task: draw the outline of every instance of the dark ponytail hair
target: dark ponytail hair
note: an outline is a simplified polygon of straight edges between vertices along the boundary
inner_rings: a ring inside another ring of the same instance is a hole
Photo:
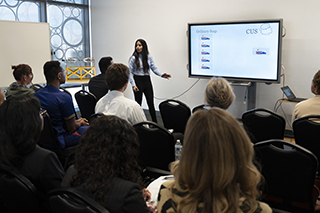
[[[28,75],[32,73],[32,70],[30,66],[26,64],[21,64],[17,65],[12,65],[13,73],[15,80],[20,81],[21,81],[24,75]]]
[[[148,73],[149,68],[148,57],[149,53],[148,48],[146,41],[142,39],[138,39],[135,43],[134,51],[132,55],[133,56],[135,57],[135,61],[136,67],[138,70],[141,66],[140,65],[139,54],[136,49],[137,43],[138,42],[140,42],[141,43],[143,48],[141,53],[142,57],[142,59],[143,69],[144,73]]]

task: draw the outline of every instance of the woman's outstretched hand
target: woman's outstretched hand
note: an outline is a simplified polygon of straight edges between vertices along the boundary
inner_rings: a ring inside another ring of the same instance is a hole
[[[161,77],[168,79],[171,78],[171,75],[166,73],[163,73],[163,75]]]

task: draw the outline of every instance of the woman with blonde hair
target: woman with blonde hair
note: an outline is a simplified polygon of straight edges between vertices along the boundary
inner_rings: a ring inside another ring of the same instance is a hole
[[[258,187],[261,181],[261,175],[252,162],[254,152],[252,144],[246,133],[234,117],[226,111],[215,107],[206,111],[200,110],[193,114],[188,121],[185,133],[184,145],[182,154],[179,162],[173,163],[171,170],[175,180],[166,182],[161,186],[158,204],[158,212],[205,212],[250,213],[265,213],[272,212],[271,208],[266,204],[256,200],[260,195]]]
[[[205,102],[211,107],[218,107],[224,109],[228,109],[229,107],[233,102],[235,98],[235,96],[231,86],[230,85],[228,81],[223,78],[212,78],[208,83],[205,90]]]

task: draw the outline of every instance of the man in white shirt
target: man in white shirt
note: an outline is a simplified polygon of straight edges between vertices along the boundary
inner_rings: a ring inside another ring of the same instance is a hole
[[[129,70],[127,66],[123,64],[118,63],[114,63],[107,68],[106,75],[106,80],[109,87],[109,92],[98,101],[95,108],[95,113],[102,113],[106,115],[115,115],[121,118],[126,120],[133,125],[142,121],[146,121],[146,117],[140,105],[136,102],[123,96],[123,93],[127,87],[129,78]]]

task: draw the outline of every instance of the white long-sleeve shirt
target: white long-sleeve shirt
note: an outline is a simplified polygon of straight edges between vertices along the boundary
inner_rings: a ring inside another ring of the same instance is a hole
[[[106,115],[114,115],[126,120],[133,125],[140,122],[145,121],[146,121],[146,117],[140,105],[138,104],[134,101],[125,97],[124,96],[122,92],[114,90],[113,90],[111,91],[110,91],[97,102],[95,109],[95,113],[102,113]]]
[[[140,53],[139,55],[140,67],[138,70],[136,67],[135,61],[135,57],[133,56],[132,55],[129,61],[129,68],[130,72],[129,79],[130,83],[132,86],[132,87],[136,86],[135,82],[133,78],[133,75],[143,76],[146,75],[150,75],[150,70],[151,70],[157,75],[161,77],[164,74],[162,73],[161,73],[155,65],[154,61],[152,57],[153,56],[148,55],[148,59],[149,69],[147,73],[144,72],[143,69],[142,55]]]

